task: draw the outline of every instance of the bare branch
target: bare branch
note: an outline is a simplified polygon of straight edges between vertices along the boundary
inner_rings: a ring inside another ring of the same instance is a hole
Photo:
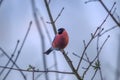
[[[73,55],[79,58],[82,58],[80,56],[74,53],[72,53]],[[87,62],[88,62],[88,60],[84,58],[82,59]]]
[[[26,40],[30,30],[31,29],[32,21],[30,21],[28,29],[25,36],[21,46],[16,57],[14,62],[11,67],[12,68],[13,66],[14,68],[14,66],[17,61],[17,59],[18,59],[22,49]],[[3,79],[4,80],[5,80],[11,71],[11,69],[7,72],[7,73]]]
[[[41,48],[42,52],[41,50],[43,58],[43,62],[44,70],[47,70],[47,64],[46,57],[43,53],[45,50],[45,42],[44,35],[42,30],[41,25],[39,21],[39,19],[36,12],[36,5],[34,0],[31,0],[32,7],[33,15],[35,22],[39,35],[39,36],[41,40]],[[49,77],[47,73],[45,73],[45,79],[48,80],[50,79],[47,77]],[[46,0],[46,3],[48,6],[47,2]]]
[[[36,80],[34,79],[35,75],[34,70],[33,68],[32,76],[32,80]]]
[[[101,80],[104,80],[102,75],[102,71],[100,67],[99,71]]]
[[[58,15],[54,21],[54,24],[56,22],[61,15],[64,9],[64,7],[63,7]]]
[[[120,24],[116,19],[111,13],[103,2],[104,1],[100,0],[99,1],[104,8],[111,17],[113,20],[118,26],[119,28],[120,26]],[[116,2],[115,3],[116,5]]]
[[[110,14],[108,13],[104,20],[103,21],[100,25],[99,27],[101,28],[108,18]],[[111,8],[109,12],[111,13],[111,12],[116,4],[116,3],[115,1]]]
[[[86,51],[88,47],[95,37],[98,30],[99,30],[99,26],[94,33],[94,34],[91,35],[91,39],[89,41],[86,45],[82,53],[82,55],[80,59],[76,70],[78,71],[79,68],[83,58]]]
[[[72,72],[67,72],[61,71],[49,70],[45,71],[39,70],[34,70],[35,74],[36,72],[40,73],[38,72],[44,73],[42,72],[47,73],[49,72],[50,73],[55,73],[68,74],[75,74]],[[21,69],[14,68],[2,66],[0,66],[0,68],[12,69],[13,70],[20,71],[29,72],[33,72],[33,70],[29,70]]]
[[[78,80],[83,80],[80,75],[77,71],[72,63],[71,59],[67,56],[64,50],[61,50],[61,52],[62,52],[65,59],[69,65],[69,66],[74,74]]]
[[[90,2],[95,2],[99,0],[87,0],[89,1],[85,1],[85,5],[86,4]]]
[[[93,80],[98,70],[99,69],[96,69],[93,76],[92,76],[91,80]]]
[[[0,0],[0,7],[2,5],[3,1],[4,0]]]
[[[100,36],[101,36],[110,31],[118,27],[119,26],[114,26],[110,28],[101,33]]]
[[[0,46],[0,49],[7,58],[19,69],[21,68],[11,59],[11,58]],[[22,71],[19,72],[22,74],[22,75],[24,79],[25,80],[26,80],[26,77]],[[2,68],[7,68],[5,66]]]
[[[103,47],[109,38],[111,36],[108,35],[107,37],[100,48],[96,56],[90,63],[84,72],[82,77],[83,79],[85,75],[91,66],[99,56]]]
[[[8,61],[5,66],[7,67],[11,60],[10,59],[12,59],[14,56],[16,52],[19,42],[19,40],[18,40],[15,48],[9,60]],[[0,73],[0,77],[1,76],[5,69],[6,68],[3,68]]]
[[[46,6],[47,11],[51,22],[52,24],[53,29],[55,34],[57,34],[57,32],[55,24],[50,10],[49,6],[47,2],[47,0],[44,0],[44,2]]]

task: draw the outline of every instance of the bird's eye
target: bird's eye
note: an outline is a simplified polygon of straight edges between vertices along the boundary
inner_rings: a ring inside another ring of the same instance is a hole
[[[64,28],[60,28],[59,30],[58,28],[58,34],[62,34],[62,33],[64,30]]]

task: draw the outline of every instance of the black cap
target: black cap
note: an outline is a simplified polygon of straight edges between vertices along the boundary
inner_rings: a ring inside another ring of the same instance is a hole
[[[58,34],[62,34],[62,32],[66,29],[62,28],[59,28],[58,30]]]

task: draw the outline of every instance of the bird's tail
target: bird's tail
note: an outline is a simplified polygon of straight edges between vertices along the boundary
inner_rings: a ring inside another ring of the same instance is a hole
[[[52,47],[50,48],[45,52],[43,53],[46,54],[48,55],[53,49]]]

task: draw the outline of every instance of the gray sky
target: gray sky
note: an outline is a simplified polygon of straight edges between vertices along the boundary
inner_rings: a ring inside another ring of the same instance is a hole
[[[39,36],[34,21],[32,13],[30,0],[5,0],[0,8],[0,47],[4,48],[9,54],[10,55],[13,51],[15,47],[16,43],[19,38],[20,42],[18,49],[19,48],[26,32],[30,21],[32,20],[33,24],[29,34],[22,51],[18,60],[17,63],[21,68],[27,69],[29,64],[30,64],[38,68],[43,69],[41,51],[41,44]],[[83,3],[87,0],[51,0],[51,2],[50,6],[53,17],[55,19],[59,12],[62,8],[63,7],[65,8],[62,14],[56,23],[57,29],[61,27],[63,27],[68,31],[70,39],[68,46],[64,49],[70,54],[68,54],[72,60],[75,66],[78,64],[79,59],[72,55],[73,52],[79,55],[81,55],[82,52],[84,48],[83,44],[83,40],[89,41],[91,35],[90,34],[95,31],[95,29],[99,26],[106,16],[107,14],[106,12],[99,2],[93,2],[86,4]],[[108,41],[104,47],[100,56],[100,58],[102,62],[103,75],[106,80],[114,80],[114,75],[116,67],[116,60],[118,52],[118,38],[120,33],[119,32],[119,28],[116,28],[103,36],[100,40],[101,44],[106,39],[107,35],[111,35],[110,39]],[[36,0],[36,6],[38,9],[40,17],[41,15],[44,18],[45,22],[49,21],[48,15],[44,4],[43,0]],[[59,69],[59,70],[64,71],[70,71],[69,67],[66,63],[63,57],[60,53],[61,52],[56,52]],[[92,58],[95,54],[96,49],[96,45],[95,40],[89,47],[87,51],[88,55]],[[22,79],[22,78],[18,72],[13,71],[6,80],[11,80]],[[106,29],[113,27],[115,24],[113,20],[109,17],[105,24],[105,25],[102,26]],[[51,54],[47,56],[48,64],[49,67],[53,65],[54,65],[53,60],[53,55],[51,52]],[[44,29],[44,25],[40,26],[42,27],[44,33],[46,44],[46,50],[51,46],[51,42],[50,44],[49,42]],[[46,24],[50,34],[52,40],[54,38],[54,34],[52,28],[50,24]],[[63,80],[73,80],[75,76],[67,75],[60,75],[60,77],[63,76]],[[110,9],[112,5],[115,0],[110,0],[106,0],[105,3],[108,7]],[[116,8],[117,6],[116,14],[120,15],[120,11],[118,8],[120,8],[120,1],[116,0],[117,1]],[[4,58],[4,57],[0,59],[0,65],[4,65],[7,59],[7,58]],[[26,76],[30,77],[28,78],[31,80],[31,74]],[[89,80],[89,76],[88,74],[86,80]],[[39,78],[42,80],[43,76]],[[18,76],[13,76],[16,74]]]

